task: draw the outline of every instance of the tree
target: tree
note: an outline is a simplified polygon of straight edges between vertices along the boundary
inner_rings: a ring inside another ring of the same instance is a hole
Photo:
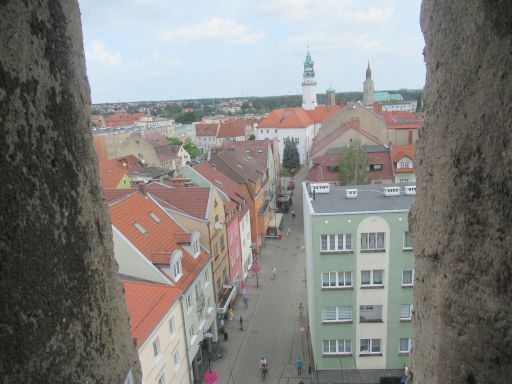
[[[297,143],[293,139],[285,138],[285,145],[283,153],[283,166],[288,169],[295,168],[299,167],[300,163],[300,158],[299,153],[297,147]]]
[[[252,141],[254,141],[256,137],[254,136],[256,135],[252,134],[249,136],[249,140]]]
[[[200,150],[197,145],[193,142],[191,138],[187,138],[183,146],[183,147],[189,154],[193,159],[197,158],[198,155],[199,157],[200,151]]]
[[[196,121],[196,114],[192,111],[193,112],[188,112],[180,113],[176,115],[175,120],[177,123],[188,124],[192,123],[192,122]]]
[[[177,145],[181,145],[184,143],[181,140],[176,137],[167,137],[167,139],[172,143],[170,144]]]
[[[352,185],[369,184],[371,179],[369,172],[370,159],[367,153],[367,145],[361,143],[360,139],[356,139],[342,152],[340,162],[338,166],[339,172],[339,179],[340,185]]]

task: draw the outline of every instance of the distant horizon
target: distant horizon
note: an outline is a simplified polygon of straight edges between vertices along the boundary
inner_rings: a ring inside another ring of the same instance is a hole
[[[216,97],[200,97],[194,98],[172,99],[163,99],[133,100],[128,100],[97,102],[91,102],[92,105],[110,104],[133,103],[163,102],[175,102],[186,101],[224,99],[240,99],[261,98],[284,97],[290,97],[295,96],[302,97],[302,94],[283,94],[279,95],[253,96],[238,96]],[[404,91],[423,91],[423,88],[395,88],[393,89],[375,90],[376,93],[381,92]],[[359,93],[363,93],[362,89],[361,91],[336,91],[336,95],[340,94]],[[317,95],[321,94],[325,94],[325,92],[317,92]]]
[[[422,89],[426,72],[423,57],[424,40],[419,22],[421,0],[400,1],[396,0],[303,0],[295,2],[288,0],[218,0],[214,2],[202,0],[183,6],[176,0],[124,0],[121,7],[115,2],[99,0],[78,0],[81,14],[87,74],[90,84],[92,101],[96,104],[121,101],[130,102],[138,100],[191,100],[201,98],[232,98],[236,95],[259,97],[270,95],[294,95],[302,93],[303,65],[308,49],[314,62],[318,93],[322,93],[329,88],[362,91],[366,68],[369,60],[376,89]]]

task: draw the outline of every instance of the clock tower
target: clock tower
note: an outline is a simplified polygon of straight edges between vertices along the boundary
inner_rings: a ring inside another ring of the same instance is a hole
[[[302,86],[303,94],[302,93],[303,99],[302,107],[306,110],[312,110],[317,107],[316,86],[317,84],[315,79],[314,64],[308,49],[305,61],[304,62],[304,70]]]

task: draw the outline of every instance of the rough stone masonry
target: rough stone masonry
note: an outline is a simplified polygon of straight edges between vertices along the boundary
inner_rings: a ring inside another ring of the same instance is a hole
[[[130,335],[127,309],[123,299],[122,288],[117,280],[110,223],[99,184],[96,159],[89,127],[90,93],[86,73],[78,1],[64,0],[0,0],[0,174],[2,179],[0,197],[0,382],[6,383],[122,383],[131,369],[136,382],[140,382],[140,369],[133,340]]]
[[[410,217],[416,259],[415,304],[415,335],[412,359],[415,384],[460,383],[512,383],[512,3],[508,0],[423,0],[421,24],[425,39],[425,58],[427,69],[425,100],[427,112],[419,137],[416,154],[417,184],[417,199]]]

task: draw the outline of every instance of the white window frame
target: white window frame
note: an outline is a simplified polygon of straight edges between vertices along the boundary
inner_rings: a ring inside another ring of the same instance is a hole
[[[322,310],[322,322],[325,323],[351,323],[353,320],[353,315],[352,306],[344,305],[339,305],[341,306],[329,307],[323,307]],[[333,319],[325,319],[324,316],[327,310],[334,311],[335,318]],[[341,315],[344,312],[343,307],[346,311],[346,308],[349,308],[350,312],[350,318],[342,318]]]
[[[403,240],[403,250],[412,250],[412,241],[410,236],[410,232],[409,231],[405,231],[404,233]],[[406,242],[407,236],[409,239],[410,246],[407,246]]]
[[[170,319],[168,325],[171,338],[176,336],[176,332],[175,323],[174,314]]]
[[[352,271],[330,271],[321,273],[321,289],[336,289],[353,288],[353,280]],[[328,279],[328,285],[324,285],[324,277],[327,273]],[[346,283],[348,275],[350,278],[350,284]],[[341,280],[340,276],[343,276],[343,284],[340,285]]]
[[[324,339],[322,343],[322,355],[352,355],[352,339]],[[326,353],[325,349],[326,341],[328,344],[328,350]]]
[[[181,364],[179,350],[180,349],[176,348],[173,353],[173,357],[174,367],[176,371],[181,367]]]
[[[383,322],[384,320],[384,307],[381,303],[377,305],[360,305],[359,308],[359,322],[362,323],[376,323]],[[379,306],[380,308],[380,318],[376,319],[367,319],[363,320],[361,319],[363,311],[373,311],[378,312],[378,311]]]
[[[323,253],[351,252],[352,250],[352,234],[322,234],[320,237],[320,251]],[[326,249],[323,248],[323,238],[326,237]],[[350,240],[350,248],[347,247],[347,238],[351,239]],[[340,247],[340,236],[342,241]]]
[[[189,293],[186,298],[187,308],[189,311],[192,307],[192,295]]]
[[[400,338],[399,343],[399,354],[408,354],[411,352],[412,346],[412,338],[408,337],[409,338]],[[402,350],[402,340],[407,340],[407,350]]]
[[[402,270],[402,287],[413,287],[414,283],[415,276],[415,272],[414,269],[404,269],[406,270]],[[411,274],[411,283],[404,283],[404,279],[405,273],[407,273],[410,272]]]
[[[403,321],[409,321],[412,319],[413,305],[411,304],[401,304],[400,311],[400,320]],[[408,307],[408,317],[402,317],[402,313],[406,306]]]
[[[159,338],[158,336],[155,340],[154,339],[152,345],[153,347],[153,351],[154,357],[157,361],[160,358],[161,354],[161,348]]]
[[[384,270],[362,270],[361,273],[360,287],[384,287],[384,281],[385,277],[384,274]],[[378,272],[382,272],[382,282],[380,283],[375,283],[374,280],[374,273],[380,271]],[[362,276],[364,272],[370,272],[370,282],[369,284],[363,283],[363,279]]]
[[[381,355],[382,353],[382,339],[360,339],[360,355]],[[363,341],[364,340],[368,341],[368,350],[363,351],[362,349]],[[373,351],[374,345],[374,344],[378,344],[375,342],[378,341],[379,349],[378,351]]]
[[[385,252],[386,248],[386,233],[384,232],[364,232],[366,233],[361,233],[360,239],[361,251],[362,252]],[[382,241],[383,245],[382,247],[378,247],[378,241],[379,235],[383,235],[383,239]],[[374,247],[370,247],[370,239],[371,235],[372,235],[376,236],[375,237],[374,243],[375,241]],[[363,247],[363,238],[366,237],[366,247]]]

